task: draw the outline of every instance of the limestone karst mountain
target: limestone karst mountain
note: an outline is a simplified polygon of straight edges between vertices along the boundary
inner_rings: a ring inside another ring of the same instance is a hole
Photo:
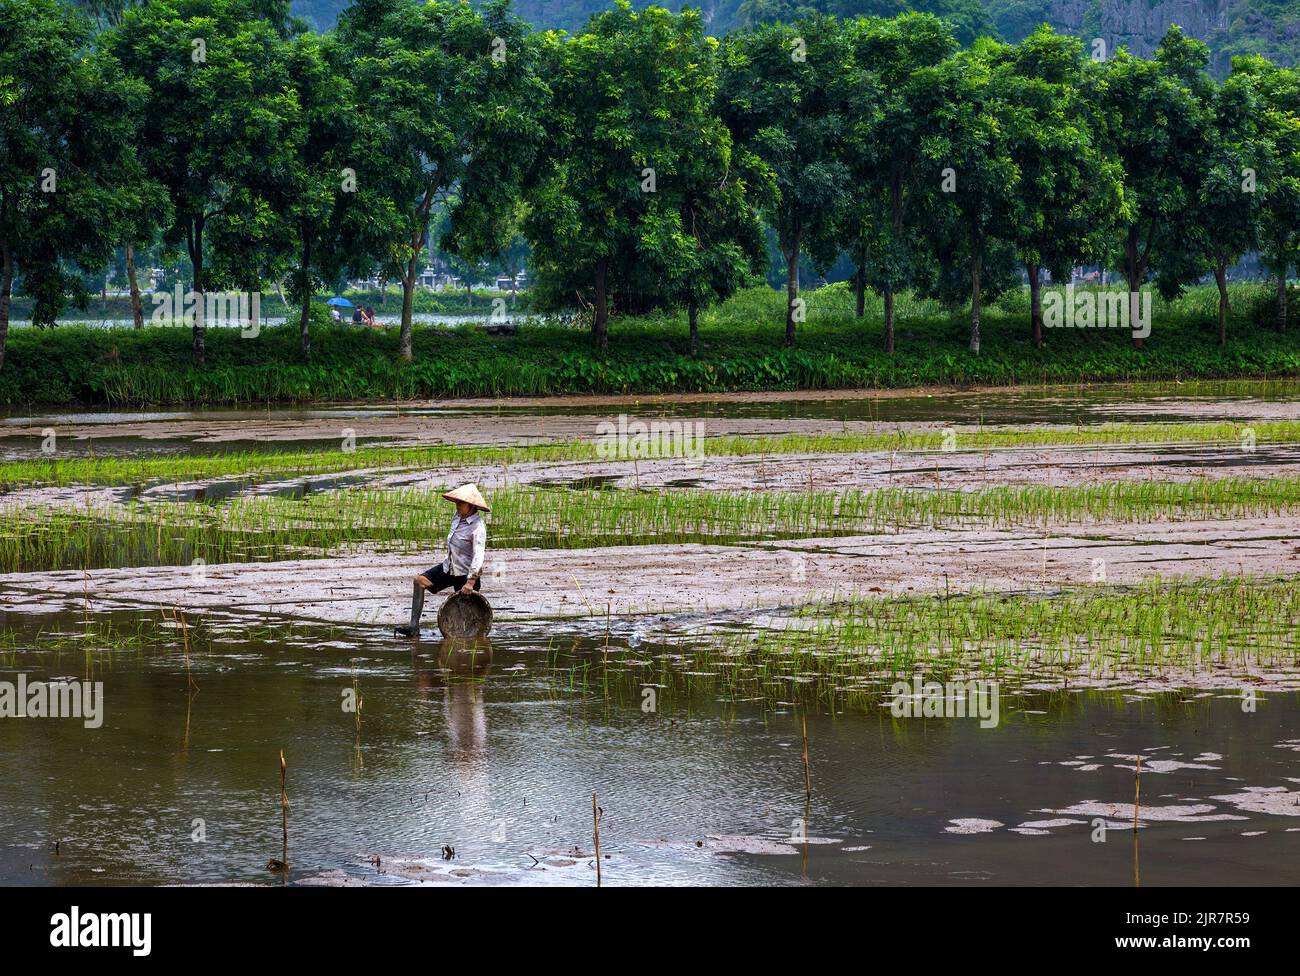
[[[1170,24],[1178,24],[1190,35],[1209,42],[1214,52],[1214,66],[1219,73],[1226,72],[1233,54],[1262,53],[1279,63],[1294,64],[1300,59],[1300,0],[693,0],[660,0],[673,10],[687,4],[702,9],[713,33],[719,34],[755,20],[790,19],[803,10],[815,9],[842,15],[892,15],[912,8],[950,18],[964,41],[981,34],[1017,41],[1043,22],[1088,39],[1101,37],[1111,51],[1122,45],[1137,55],[1151,55]],[[516,11],[536,28],[578,29],[593,11],[604,8],[609,0],[516,0]],[[293,0],[293,11],[322,29],[331,25],[348,0]],[[633,0],[635,6],[646,6],[645,0]]]

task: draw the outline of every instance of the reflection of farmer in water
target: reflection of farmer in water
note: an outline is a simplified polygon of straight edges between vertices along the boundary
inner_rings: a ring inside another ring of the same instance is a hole
[[[425,592],[436,593],[449,587],[456,591],[466,593],[480,589],[480,578],[486,550],[486,527],[478,512],[490,510],[475,484],[469,483],[444,494],[443,498],[455,502],[456,512],[447,539],[448,553],[444,561],[414,578],[410,621],[408,625],[396,627],[397,633],[404,636],[418,636]]]
[[[462,776],[463,786],[465,776],[472,771],[470,764],[486,756],[488,747],[487,720],[482,692],[482,680],[490,672],[493,659],[492,644],[486,639],[445,638],[440,648],[438,660],[447,689],[445,699],[446,726],[452,758]]]
[[[482,680],[489,674],[493,660],[493,647],[486,638],[467,639],[447,638],[442,643],[437,654],[436,667],[429,667],[429,659],[413,650],[412,658],[417,686],[427,693],[443,688],[443,704],[447,743],[445,755],[450,762],[462,818],[485,823],[495,820],[488,761],[489,751],[489,733]]]
[[[493,647],[486,638],[447,638],[440,644],[436,657],[418,650],[422,646],[413,642],[411,658],[416,684],[422,698],[435,707],[441,697],[446,738],[445,749],[435,750],[433,755],[446,762],[451,784],[456,794],[457,817],[466,824],[492,824],[499,816],[499,806],[493,803],[488,718],[486,709],[484,680],[490,672],[493,661]]]

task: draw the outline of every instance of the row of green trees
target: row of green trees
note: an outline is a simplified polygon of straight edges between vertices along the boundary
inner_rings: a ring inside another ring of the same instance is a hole
[[[1286,275],[1300,241],[1300,77],[1259,57],[1239,58],[1222,84],[1207,75],[1207,48],[1172,28],[1156,57],[1095,59],[1079,40],[1042,28],[1016,46],[985,39],[961,50],[945,21],[920,13],[889,19],[818,16],[707,38],[697,11],[635,10],[621,1],[574,35],[529,31],[503,0],[355,0],[332,31],[317,35],[288,17],[287,0],[160,0],[90,8],[93,19],[56,0],[0,0],[0,365],[15,274],[35,301],[35,320],[51,321],[80,281],[75,267],[101,267],[123,246],[141,321],[131,250],[157,241],[189,256],[195,290],[261,290],[266,282],[287,281],[302,307],[300,349],[309,356],[310,296],[343,276],[377,273],[403,283],[400,353],[410,359],[412,295],[433,232],[440,247],[472,265],[526,239],[537,302],[584,308],[599,349],[606,349],[611,309],[685,308],[695,353],[698,311],[745,284],[765,261],[764,226],[773,230],[789,270],[785,344],[793,345],[802,316],[798,274],[801,258],[823,267],[850,255],[861,316],[867,288],[884,296],[884,346],[894,350],[894,295],[906,288],[970,308],[970,349],[979,352],[981,306],[1029,276],[1034,342],[1042,343],[1042,273],[1061,280],[1080,262],[1120,267],[1132,292],[1152,282],[1168,295],[1211,273],[1220,281],[1220,338],[1227,312],[1226,269],[1257,248],[1278,278],[1278,327],[1286,327]],[[193,358],[205,361],[203,322],[194,323]]]
[[[1120,268],[1132,293],[1153,281],[1168,297],[1213,272],[1220,285],[1220,340],[1228,312],[1227,271],[1245,252],[1261,248],[1279,280],[1278,324],[1286,327],[1286,271],[1294,259],[1300,163],[1295,139],[1300,110],[1298,75],[1258,57],[1237,59],[1231,76],[1218,85],[1207,75],[1208,49],[1172,27],[1154,59],[1095,59],[1079,40],[1041,28],[1016,46],[983,39],[960,52],[946,28],[932,18],[916,15],[887,20],[809,20],[729,37],[721,55],[722,113],[743,146],[751,147],[778,177],[777,205],[768,214],[791,266],[786,343],[794,341],[797,280],[792,267],[804,247],[822,264],[846,250],[854,260],[859,301],[868,286],[885,296],[885,346],[893,351],[892,296],[904,286],[970,309],[970,348],[979,352],[981,304],[1028,277],[1034,342],[1042,344],[1042,272],[1067,281],[1072,267],[1086,262]],[[791,62],[784,52],[805,46],[807,60]]]

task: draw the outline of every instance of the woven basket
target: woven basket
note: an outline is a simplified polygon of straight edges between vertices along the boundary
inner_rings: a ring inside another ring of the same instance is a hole
[[[485,597],[476,591],[467,594],[457,592],[444,602],[438,612],[437,619],[439,628],[444,637],[469,638],[487,635],[490,631],[493,614],[491,606]]]

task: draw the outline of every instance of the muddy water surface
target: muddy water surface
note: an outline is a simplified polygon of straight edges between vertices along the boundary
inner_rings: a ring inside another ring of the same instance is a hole
[[[815,595],[988,587],[1020,591],[1078,584],[1100,557],[1115,583],[1137,583],[1153,574],[1283,576],[1295,570],[1293,517],[1102,526],[1057,535],[980,529],[719,546],[626,546],[569,553],[493,548],[517,573],[492,596],[499,616],[489,647],[445,649],[430,629],[416,645],[389,636],[423,556],[366,554],[239,565],[121,569],[146,560],[107,540],[103,570],[14,573],[0,580],[0,685],[64,677],[104,682],[104,722],[95,729],[74,718],[0,717],[0,884],[595,884],[591,793],[601,806],[601,876],[605,884],[1297,884],[1300,879],[1300,698],[1293,679],[1221,678],[1192,690],[1156,675],[1112,691],[1005,692],[995,728],[961,718],[893,718],[884,695],[844,710],[791,683],[767,700],[735,700],[714,674],[691,671],[689,635],[664,644],[638,636],[632,654],[654,666],[607,665],[596,603],[613,607],[617,642],[629,642],[654,609],[726,617],[740,627]],[[711,434],[833,431],[913,424],[1092,424],[1109,421],[1294,419],[1300,415],[1300,384],[925,393],[772,395],[189,411],[12,412],[0,420],[0,457],[32,457],[52,426],[61,452],[139,454],[337,446],[340,430],[353,427],[359,443],[512,442],[592,436],[596,422],[621,412],[706,420]],[[1196,446],[1078,451],[1069,457],[1077,480],[1204,474],[1293,475],[1294,448]],[[1063,454],[1010,453],[918,467],[915,476],[948,487],[1043,480],[1060,485]],[[738,458],[701,473],[638,466],[630,484],[645,487],[780,488],[781,470],[747,473]],[[818,486],[893,483],[913,474],[876,458],[790,458],[796,488],[817,465]],[[218,503],[249,490],[238,477],[203,484],[102,488],[114,497]],[[616,466],[538,466],[531,474],[543,485],[629,484]],[[349,487],[363,474],[279,479],[256,490],[299,496]],[[289,872],[266,869],[282,852],[278,756],[288,759]],[[790,580],[791,552],[816,554],[797,586]],[[802,720],[808,731],[812,798],[805,797]],[[1134,831],[1135,765],[1142,756],[1141,804]],[[177,607],[186,614],[186,631],[163,619]]]
[[[729,434],[820,433],[890,426],[977,425],[1091,425],[1114,422],[1287,420],[1300,417],[1300,380],[1279,380],[1068,387],[981,389],[966,391],[806,391],[800,392],[434,401],[394,404],[348,404],[296,407],[177,409],[0,410],[0,458],[36,455],[48,430],[59,436],[59,450],[74,454],[201,453],[276,448],[337,447],[344,429],[353,431],[357,443],[515,443],[593,437],[598,424],[620,414],[704,421],[708,436]]]
[[[1088,692],[1004,698],[996,729],[965,719],[893,719],[885,708],[844,713],[728,701],[709,678],[661,689],[604,675],[600,641],[513,626],[493,636],[491,647],[442,655],[431,631],[415,646],[363,628],[205,631],[196,621],[189,688],[184,657],[167,645],[85,653],[71,637],[87,625],[82,618],[8,616],[14,643],[0,661],[0,681],[87,676],[105,683],[103,727],[91,730],[75,719],[19,718],[0,721],[0,882],[9,884],[324,883],[595,884],[591,793],[601,805],[602,879],[606,884],[760,884],[1205,883],[1294,884],[1300,881],[1300,695],[1259,695],[1251,712],[1236,693],[1128,695]],[[281,852],[278,753],[285,750],[291,808],[288,878],[265,869]],[[813,797],[805,802],[799,714],[808,716]],[[1141,829],[1133,833],[1134,758],[1143,755]],[[157,620],[118,615],[117,627],[152,632]],[[355,689],[363,704],[360,726],[344,704]]]

